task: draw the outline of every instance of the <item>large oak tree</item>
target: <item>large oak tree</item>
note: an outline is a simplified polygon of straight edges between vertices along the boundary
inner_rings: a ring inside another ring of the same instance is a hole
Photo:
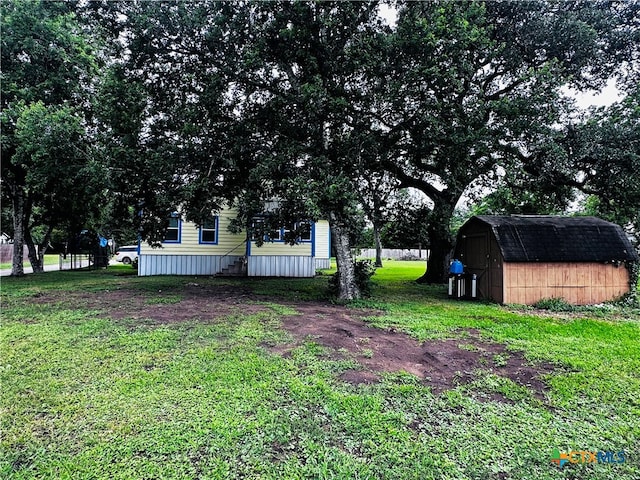
[[[406,186],[414,187],[425,193],[435,204],[428,223],[431,252],[423,282],[441,282],[447,270],[448,259],[453,243],[450,224],[456,204],[472,185],[492,185],[497,175],[516,166],[524,171],[546,153],[550,139],[556,135],[557,126],[567,123],[572,105],[564,89],[568,84],[576,89],[601,87],[609,76],[621,71],[635,44],[633,19],[637,17],[638,3],[529,1],[525,2],[435,2],[406,2],[399,5],[398,21],[388,55],[389,60],[388,81],[381,93],[385,109],[380,110],[378,122],[397,154],[387,157],[386,168]]]
[[[241,81],[245,88],[247,104],[243,121],[252,125],[255,162],[252,179],[256,183],[249,191],[260,196],[262,201],[275,196],[279,201],[278,218],[295,217],[328,218],[338,267],[340,299],[352,299],[360,296],[354,273],[349,240],[349,230],[357,213],[359,179],[370,171],[375,146],[367,113],[373,107],[368,85],[375,82],[384,36],[384,30],[376,2],[257,2],[252,7]]]

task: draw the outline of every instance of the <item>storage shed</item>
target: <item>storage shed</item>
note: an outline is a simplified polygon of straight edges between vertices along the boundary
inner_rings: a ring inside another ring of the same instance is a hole
[[[616,299],[630,290],[630,273],[627,267],[629,262],[638,261],[638,255],[620,226],[594,217],[526,216],[482,216],[473,216],[461,228],[458,234],[454,257],[461,260],[468,275],[476,274],[478,298],[490,299],[500,303],[533,304],[544,298],[563,298],[569,303],[578,305],[593,304]]]

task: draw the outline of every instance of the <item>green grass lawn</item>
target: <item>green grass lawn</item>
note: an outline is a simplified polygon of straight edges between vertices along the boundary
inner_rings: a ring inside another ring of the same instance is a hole
[[[43,265],[57,265],[59,262],[59,254],[47,254],[44,256]],[[6,262],[4,263],[0,263],[0,270],[7,269],[12,269],[12,262]],[[24,265],[26,268],[31,266],[28,260],[25,260]]]
[[[130,267],[115,266],[103,271],[51,273],[2,279],[0,479],[161,479],[294,478],[351,479],[640,479],[640,310],[627,307],[579,309],[569,314],[541,314],[530,308],[448,300],[443,287],[419,285],[412,281],[423,273],[423,262],[387,262],[376,274],[372,297],[349,305],[354,309],[376,309],[383,312],[367,319],[375,327],[405,332],[421,341],[464,339],[470,328],[482,338],[507,345],[508,351],[521,352],[530,363],[555,364],[556,370],[545,379],[549,387],[542,400],[522,386],[488,372],[477,372],[475,380],[437,394],[416,377],[402,372],[383,374],[379,383],[354,385],[340,381],[339,374],[354,366],[350,359],[335,359],[312,337],[283,357],[267,347],[292,342],[280,321],[300,302],[325,302],[327,275],[309,279],[230,279],[194,277],[135,277]],[[115,309],[126,309],[117,301],[118,293],[165,312],[178,312],[186,288],[197,284],[212,287],[245,287],[260,299],[260,312],[241,305],[217,321],[199,319],[159,324],[127,316],[116,316],[92,305],[91,299],[111,294]],[[550,462],[553,450],[625,452],[625,463],[576,463],[560,468]]]

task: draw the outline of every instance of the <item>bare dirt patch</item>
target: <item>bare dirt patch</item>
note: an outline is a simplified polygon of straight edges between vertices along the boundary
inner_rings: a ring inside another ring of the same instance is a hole
[[[305,341],[312,340],[338,354],[347,351],[363,366],[362,370],[349,370],[341,375],[342,380],[355,384],[367,384],[379,381],[379,372],[407,372],[421,379],[437,393],[474,380],[478,370],[488,370],[497,375],[508,378],[530,389],[536,397],[542,398],[547,387],[539,376],[555,371],[552,365],[530,365],[520,352],[507,351],[505,345],[482,339],[478,331],[468,330],[462,338],[443,340],[432,340],[421,343],[404,333],[372,327],[362,319],[367,316],[371,316],[373,312],[360,311],[337,306],[313,303],[298,303],[292,306],[301,314],[282,318],[282,325],[296,340],[294,344],[278,348],[279,352],[284,354]],[[495,393],[494,398],[501,397]]]
[[[75,307],[99,310],[114,320],[128,319],[133,320],[145,320],[145,324],[171,324],[194,320],[211,321],[237,313],[249,314],[267,310],[265,306],[256,303],[257,298],[250,289],[234,285],[207,286],[196,283],[190,283],[179,289],[173,289],[149,291],[124,289],[94,292],[65,292],[63,296],[54,293],[39,297],[36,301],[40,303],[50,303],[71,305]]]
[[[353,384],[368,384],[378,382],[382,372],[405,372],[415,376],[438,393],[475,380],[479,370],[485,370],[529,388],[536,397],[543,398],[546,387],[541,378],[542,374],[554,372],[553,366],[546,364],[530,365],[520,352],[508,351],[504,345],[483,339],[478,331],[470,330],[461,333],[460,338],[443,340],[432,340],[421,343],[405,333],[373,327],[364,320],[380,312],[354,309],[321,302],[280,302],[300,313],[281,317],[282,326],[294,339],[292,343],[266,347],[275,353],[286,356],[295,348],[310,340],[326,347],[329,356],[336,359],[348,357],[357,361],[363,368],[346,371],[340,376],[341,380]],[[269,306],[259,303],[263,299],[240,285],[203,285],[191,283],[178,289],[164,291],[116,290],[96,292],[51,293],[31,299],[36,302],[97,309],[113,320],[127,319],[153,325],[172,324],[195,320],[205,322],[215,321],[232,314],[250,314],[267,310]],[[490,393],[488,398],[505,400],[498,394]]]

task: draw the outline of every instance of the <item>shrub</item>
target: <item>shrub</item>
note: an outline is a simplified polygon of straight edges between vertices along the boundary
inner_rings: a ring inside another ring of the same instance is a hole
[[[547,299],[542,299],[535,303],[534,307],[551,311],[558,312],[570,312],[576,310],[576,306],[568,303],[565,299],[561,298],[545,298]]]

